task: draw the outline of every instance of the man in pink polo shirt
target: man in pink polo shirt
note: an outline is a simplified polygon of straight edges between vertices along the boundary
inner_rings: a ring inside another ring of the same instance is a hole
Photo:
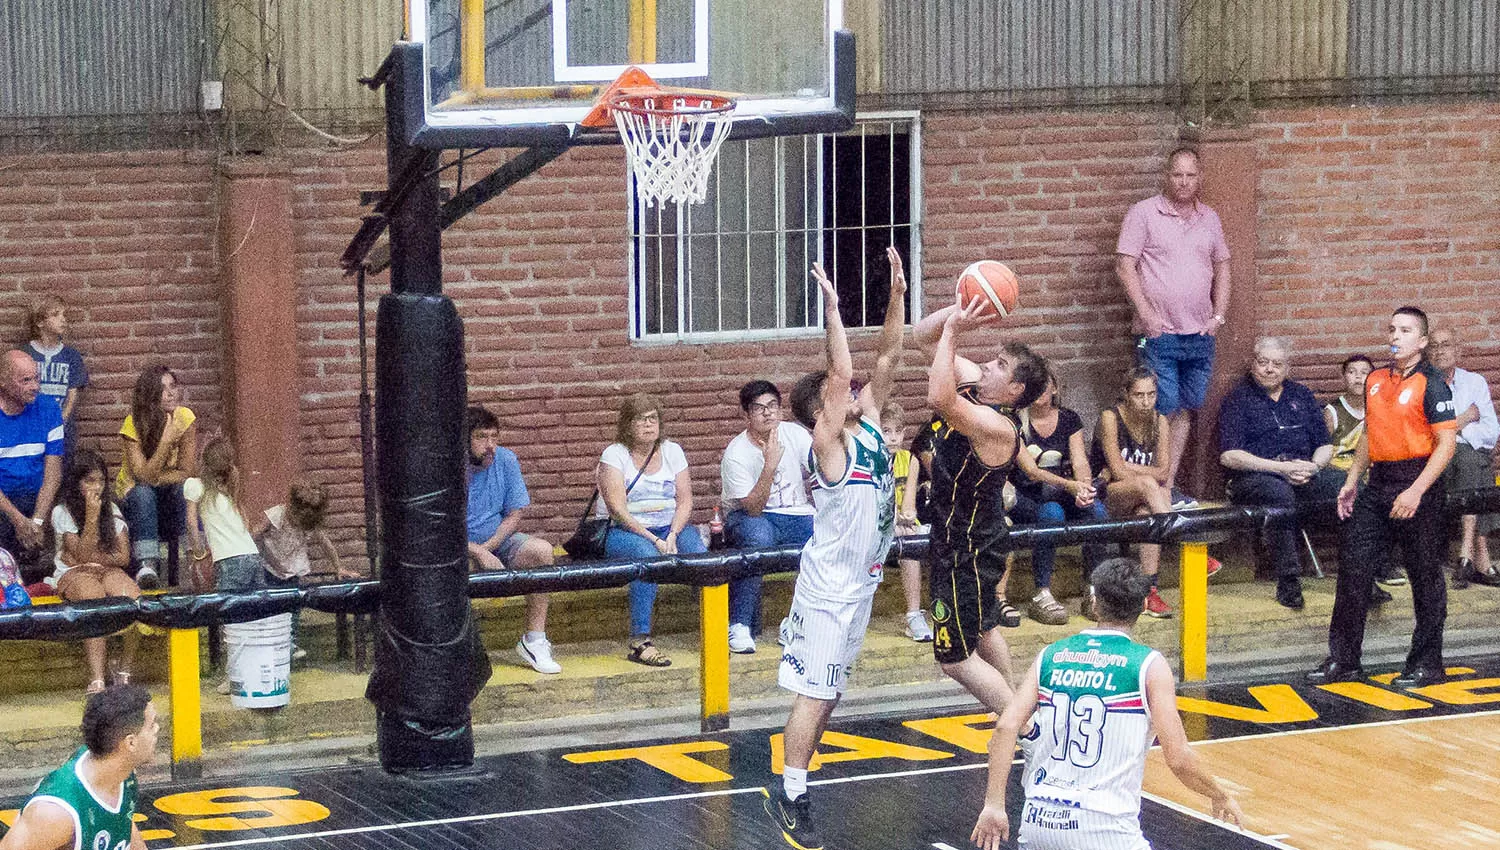
[[[1192,147],[1175,149],[1167,158],[1163,193],[1134,204],[1125,217],[1117,245],[1116,271],[1136,311],[1134,330],[1144,337],[1143,362],[1158,378],[1157,408],[1169,421],[1168,477],[1174,508],[1191,507],[1196,503],[1176,488],[1177,473],[1186,448],[1194,412],[1203,404],[1212,370],[1216,332],[1224,325],[1230,292],[1229,251],[1218,214],[1198,200],[1201,186],[1200,157]]]

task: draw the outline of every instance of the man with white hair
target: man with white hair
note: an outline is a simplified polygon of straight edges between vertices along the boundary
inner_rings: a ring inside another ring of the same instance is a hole
[[[1489,384],[1483,376],[1457,366],[1462,355],[1460,341],[1452,329],[1434,329],[1430,336],[1430,360],[1444,378],[1452,393],[1458,431],[1454,456],[1446,472],[1447,490],[1454,492],[1467,489],[1489,487],[1495,484],[1492,456],[1500,430]],[[1452,575],[1453,588],[1462,589],[1474,584],[1500,588],[1500,580],[1491,561],[1487,537],[1500,525],[1495,514],[1477,515],[1462,515],[1459,558]]]
[[[64,449],[64,425],[60,407],[52,397],[41,395],[38,370],[35,361],[25,351],[9,350],[0,366],[0,545],[21,559],[24,552],[28,558],[40,550],[43,542],[43,523],[50,514],[61,479],[61,460]]]
[[[1225,397],[1219,415],[1220,462],[1227,472],[1229,497],[1236,504],[1293,508],[1317,504],[1330,509],[1345,476],[1328,468],[1334,449],[1319,404],[1310,388],[1288,379],[1290,345],[1276,336],[1257,339],[1248,373]],[[1298,611],[1304,607],[1300,578],[1301,569],[1296,542],[1298,527],[1284,522],[1265,529],[1266,545],[1277,576],[1276,598],[1281,605]]]

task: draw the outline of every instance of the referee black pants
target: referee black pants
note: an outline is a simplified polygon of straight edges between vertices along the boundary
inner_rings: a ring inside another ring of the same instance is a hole
[[[1335,601],[1329,633],[1330,659],[1348,667],[1359,666],[1373,579],[1380,565],[1389,562],[1391,548],[1399,545],[1413,596],[1415,625],[1405,670],[1442,670],[1442,644],[1447,600],[1443,566],[1447,540],[1442,518],[1443,488],[1435,485],[1425,493],[1413,518],[1393,521],[1389,516],[1394,500],[1414,481],[1427,459],[1373,464],[1369,483],[1358,493],[1351,516],[1344,522]]]

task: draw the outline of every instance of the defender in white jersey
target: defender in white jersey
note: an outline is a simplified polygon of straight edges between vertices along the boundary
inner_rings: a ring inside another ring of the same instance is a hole
[[[1151,850],[1139,824],[1141,787],[1146,755],[1155,737],[1160,741],[1168,767],[1189,788],[1210,798],[1213,816],[1239,825],[1242,816],[1237,803],[1201,765],[1188,743],[1176,706],[1175,684],[1169,666],[1158,652],[1130,638],[1152,584],[1135,561],[1119,558],[1103,562],[1091,575],[1100,625],[1051,644],[1040,653],[996,727],[989,749],[989,776],[985,804],[971,837],[980,850],[999,850],[1010,834],[1004,796],[1021,725],[1031,722],[1022,740],[1025,798],[1021,810],[1018,847],[1039,850]]]
[[[828,370],[801,378],[790,395],[794,416],[813,433],[809,464],[814,474],[814,530],[804,547],[791,609],[786,622],[786,642],[778,676],[779,685],[796,694],[784,733],[783,787],[775,794],[767,788],[765,807],[789,845],[800,850],[820,850],[806,789],[807,774],[816,746],[841,695],[861,647],[882,568],[894,536],[894,457],[881,432],[880,413],[889,395],[901,354],[905,317],[906,283],[899,254],[894,247],[887,249],[891,272],[890,294],[871,383],[859,389],[853,382],[852,360],[839,313],[837,291],[818,263],[811,270],[823,294]]]

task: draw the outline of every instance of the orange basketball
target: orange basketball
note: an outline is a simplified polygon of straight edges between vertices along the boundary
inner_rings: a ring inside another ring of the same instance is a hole
[[[1019,286],[1017,277],[1007,265],[994,260],[982,260],[972,263],[957,278],[956,291],[963,304],[969,304],[976,298],[983,298],[986,303],[980,312],[981,316],[995,314],[1006,318],[1018,305]]]

